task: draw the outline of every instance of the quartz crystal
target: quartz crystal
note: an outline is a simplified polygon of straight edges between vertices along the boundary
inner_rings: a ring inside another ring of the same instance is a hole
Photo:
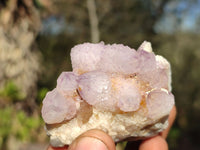
[[[67,98],[66,98],[61,94],[59,93],[57,89],[55,89],[52,91],[47,93],[47,94],[43,102],[42,115],[42,116],[46,123],[51,124],[58,123],[63,121],[66,119],[71,119],[76,113],[76,106],[74,101],[71,97]]]
[[[46,124],[46,131],[50,137],[50,141],[53,146],[62,146],[66,144],[70,144],[74,139],[82,133],[90,129],[101,129],[110,135],[116,143],[117,142],[127,138],[133,137],[136,139],[150,137],[157,134],[166,128],[168,124],[167,118],[174,104],[174,97],[171,91],[171,75],[170,64],[164,57],[154,54],[150,42],[144,41],[138,49],[136,50],[121,44],[106,45],[102,42],[96,44],[86,43],[78,45],[72,48],[71,53],[71,57],[73,72],[62,72],[58,78],[56,88],[49,92],[47,94],[43,101],[42,116]]]

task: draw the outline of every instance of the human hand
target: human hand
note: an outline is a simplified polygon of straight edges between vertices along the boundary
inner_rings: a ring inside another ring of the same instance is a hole
[[[90,130],[84,133],[77,138],[70,146],[66,146],[61,148],[55,148],[51,146],[49,146],[47,150],[95,150],[114,150],[116,149],[115,144],[111,137],[107,134],[102,131],[94,129],[95,130]],[[137,142],[128,142],[127,147],[126,145],[126,150],[132,150],[137,148],[140,150],[168,150],[168,145],[165,139],[166,139],[172,125],[175,119],[176,115],[176,107],[174,106],[170,113],[168,121],[169,121],[169,125],[168,128],[158,135],[154,137],[141,141],[139,145],[136,148],[135,146]]]

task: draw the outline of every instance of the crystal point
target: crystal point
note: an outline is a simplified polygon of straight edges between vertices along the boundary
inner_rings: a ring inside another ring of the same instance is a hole
[[[156,120],[157,119],[161,118],[161,117],[169,115],[170,112],[174,104],[174,96],[172,94],[165,90],[159,89],[158,89],[151,91],[148,95],[146,100],[148,111],[148,116],[151,118]]]
[[[56,88],[50,92],[49,91],[43,101],[42,114],[42,116],[45,122],[49,124],[58,123],[59,123],[65,120],[66,119],[70,119],[74,116],[76,112],[76,108],[75,103],[71,98],[66,98],[61,94],[60,94]]]

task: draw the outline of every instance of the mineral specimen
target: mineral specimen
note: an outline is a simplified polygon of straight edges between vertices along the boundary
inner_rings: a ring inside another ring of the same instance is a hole
[[[171,91],[171,76],[170,65],[166,59],[153,53],[150,42],[144,41],[138,49],[137,51],[121,44],[106,45],[102,42],[96,44],[86,43],[75,46],[71,51],[71,58],[73,70],[72,72],[64,72],[58,77],[56,88],[49,92],[47,94],[43,101],[42,116],[46,124],[46,129],[47,133],[50,137],[50,141],[53,146],[61,146],[70,144],[74,139],[82,133],[90,129],[101,129],[110,135],[116,143],[117,142],[131,137],[137,139],[150,137],[155,135],[167,128],[168,124],[167,118],[174,104],[174,97]]]

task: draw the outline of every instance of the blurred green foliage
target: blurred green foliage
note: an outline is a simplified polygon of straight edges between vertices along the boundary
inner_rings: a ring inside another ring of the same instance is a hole
[[[17,111],[12,107],[8,107],[0,109],[0,116],[2,116],[0,122],[0,147],[2,147],[4,143],[9,137],[9,135],[11,135],[15,137],[19,140],[22,141],[26,141],[35,140],[35,137],[29,135],[34,135],[37,130],[38,129],[39,129],[42,123],[42,119],[38,116],[28,116],[23,110],[19,110]]]
[[[172,127],[170,132],[168,136],[168,143],[170,143],[170,148],[173,149],[177,149],[178,145],[177,139],[178,140],[180,138],[181,134],[181,130],[180,129],[176,127]]]
[[[0,96],[2,97],[6,97],[14,101],[19,100],[23,100],[25,97],[15,84],[13,81],[7,81],[7,82],[3,88],[4,89],[0,89]]]
[[[37,99],[39,103],[42,103],[42,101],[46,95],[46,94],[49,90],[49,89],[44,87],[44,88],[39,89],[37,96]]]

